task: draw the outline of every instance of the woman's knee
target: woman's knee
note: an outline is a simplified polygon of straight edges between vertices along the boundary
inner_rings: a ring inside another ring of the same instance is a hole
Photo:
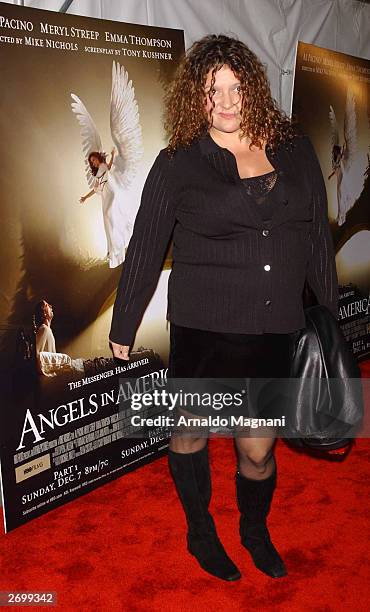
[[[273,449],[271,448],[268,449],[255,447],[249,448],[243,448],[238,448],[239,457],[252,463],[257,469],[259,468],[263,469],[266,465],[271,459],[273,455]]]
[[[170,450],[179,453],[189,453],[196,452],[203,449],[207,443],[207,438],[203,438],[188,436],[180,436],[172,435],[170,443]]]

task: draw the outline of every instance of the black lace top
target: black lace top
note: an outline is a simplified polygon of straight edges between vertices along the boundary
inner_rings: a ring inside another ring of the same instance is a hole
[[[277,181],[277,170],[273,170],[265,174],[253,177],[243,178],[242,180],[249,196],[251,196],[258,207],[264,221],[271,219],[272,215],[273,199],[268,197],[269,194],[273,189]]]

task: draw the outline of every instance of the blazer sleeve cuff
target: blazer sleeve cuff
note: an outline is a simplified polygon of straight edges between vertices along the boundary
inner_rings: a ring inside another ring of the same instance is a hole
[[[109,340],[121,345],[132,346],[136,335],[136,331],[138,324],[136,318],[129,316],[131,315],[127,313],[119,318],[113,319],[109,335]]]

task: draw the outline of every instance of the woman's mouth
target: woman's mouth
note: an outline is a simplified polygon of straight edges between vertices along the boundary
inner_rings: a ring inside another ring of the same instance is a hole
[[[235,115],[233,114],[223,113],[219,113],[219,116],[226,119],[231,119],[235,118]]]

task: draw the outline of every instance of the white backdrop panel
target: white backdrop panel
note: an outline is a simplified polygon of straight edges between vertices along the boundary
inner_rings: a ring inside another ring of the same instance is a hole
[[[370,5],[354,0],[74,0],[67,12],[99,18],[165,27],[184,29],[186,46],[206,34],[213,33],[223,33],[237,36],[249,46],[267,66],[268,74],[274,96],[285,111],[290,113],[292,83],[296,44],[298,40],[361,57],[370,58]],[[63,0],[25,0],[25,6],[58,11],[63,4]],[[21,3],[5,0],[16,4]]]

